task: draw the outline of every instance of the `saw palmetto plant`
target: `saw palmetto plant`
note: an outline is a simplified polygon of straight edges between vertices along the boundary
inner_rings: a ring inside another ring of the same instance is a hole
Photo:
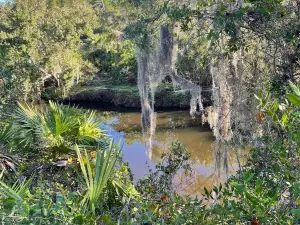
[[[95,211],[98,205],[101,204],[101,198],[103,195],[103,190],[107,183],[114,168],[116,162],[120,154],[120,147],[113,145],[113,141],[111,141],[110,144],[106,150],[98,147],[96,151],[97,152],[95,164],[93,166],[90,161],[86,150],[83,150],[83,155],[77,145],[76,150],[82,174],[84,179],[84,183],[86,190],[84,197],[82,201],[82,205],[84,210],[91,210],[92,214],[95,215]]]
[[[30,179],[21,181],[17,180],[12,186],[10,186],[0,180],[0,196],[2,199],[6,199],[10,198],[15,200],[16,201],[22,202],[23,200],[23,199],[28,192],[29,191],[29,187],[32,181],[31,177]]]
[[[9,155],[10,141],[13,135],[13,133],[11,129],[11,126],[6,126],[8,125],[1,127],[0,132],[0,172],[2,175],[6,173],[6,172],[10,170],[11,171],[16,172],[16,167],[18,163],[16,159],[10,154]]]
[[[91,111],[82,114],[78,109],[55,103],[50,101],[48,107],[38,107],[24,103],[19,103],[14,115],[14,122],[11,128],[12,136],[14,141],[14,145],[16,148],[21,150],[28,149],[36,151],[42,151],[47,154],[55,154],[68,153],[74,150],[74,144],[82,145],[93,148],[99,140],[105,136],[98,123],[95,118],[95,112]],[[9,137],[4,137],[4,139],[9,139]]]

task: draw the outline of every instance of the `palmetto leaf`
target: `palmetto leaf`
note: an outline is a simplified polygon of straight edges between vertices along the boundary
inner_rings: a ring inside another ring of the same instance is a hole
[[[12,127],[10,124],[9,126],[5,126],[0,129],[0,143],[5,144],[6,144],[10,141],[13,136],[13,132]]]
[[[28,179],[28,181],[25,180],[21,182],[18,181],[11,187],[5,184],[4,182],[0,181],[0,196],[2,196],[2,198],[12,198],[16,200],[17,201],[22,201],[27,192],[30,185],[32,181],[32,179]]]
[[[36,143],[36,139],[42,138],[43,134],[43,125],[44,121],[42,116],[35,107],[29,105],[25,103],[18,103],[19,108],[16,111],[14,117],[14,122],[18,125],[14,127],[14,133],[19,135],[16,137],[20,140],[19,141],[20,146],[26,147],[31,145],[32,143]]]
[[[296,106],[300,106],[300,97],[299,97],[294,94],[292,94],[288,93],[287,96],[287,97],[291,103],[295,105]]]
[[[60,105],[54,102],[50,101],[49,102],[49,111],[47,117],[46,115],[46,120],[48,128],[50,129],[53,135],[57,136],[62,135],[71,131],[75,127],[77,123],[74,112],[70,107]]]
[[[85,114],[78,120],[79,126],[78,134],[77,136],[77,140],[79,144],[88,145],[92,142],[90,141],[100,140],[100,138],[105,136],[104,132],[100,129],[99,128],[99,123],[95,121],[95,111],[92,111]]]
[[[11,169],[12,171],[16,172],[16,165],[18,164],[16,160],[12,157],[7,154],[1,153],[0,154],[0,171],[1,169],[3,173],[4,172],[7,171],[7,167]]]
[[[12,126],[11,125],[9,126],[4,126],[0,131],[0,172],[2,169],[2,174],[7,171],[7,168],[9,168],[15,172],[16,172],[16,165],[18,164],[16,160],[8,154],[5,154],[9,152],[9,143],[12,141],[14,132],[13,134]]]
[[[95,116],[95,112],[83,113],[81,114],[72,107],[58,104],[49,100],[49,107],[45,110],[24,103],[18,103],[19,107],[16,111],[14,116],[13,133],[15,144],[19,149],[28,148],[36,150],[42,149],[50,153],[68,153],[74,150],[74,144],[83,145],[87,147],[95,147],[96,143],[99,142],[100,138],[104,136],[103,131],[100,129],[99,124],[94,118]]]
[[[102,194],[105,186],[112,172],[117,159],[120,154],[120,148],[118,147],[113,151],[114,148],[113,141],[111,141],[107,151],[99,148],[98,147],[96,151],[97,153],[95,165],[95,172],[93,173],[91,164],[89,160],[87,160],[85,165],[81,152],[76,145],[76,150],[81,169],[84,179],[87,190],[85,196],[84,201],[83,199],[82,204],[86,209],[86,206],[89,206],[91,210],[93,215],[95,215],[95,211],[96,205],[101,199]],[[88,159],[88,153],[84,149],[85,158]]]

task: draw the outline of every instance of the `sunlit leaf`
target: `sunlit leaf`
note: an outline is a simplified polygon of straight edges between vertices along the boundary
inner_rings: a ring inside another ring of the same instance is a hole
[[[290,88],[292,89],[293,93],[299,97],[300,97],[300,91],[298,87],[299,86],[297,86],[291,82],[289,82]]]
[[[245,186],[242,184],[240,184],[236,182],[232,182],[231,184],[237,191],[241,193],[245,191]]]
[[[296,106],[300,106],[300,98],[293,94],[288,93],[287,95],[287,99],[288,98],[290,102]]]
[[[288,122],[288,116],[285,112],[282,116],[281,120],[284,124]]]

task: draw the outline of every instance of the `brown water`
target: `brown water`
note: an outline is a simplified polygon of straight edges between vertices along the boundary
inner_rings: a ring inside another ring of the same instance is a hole
[[[125,112],[121,113],[115,112],[102,112],[98,114],[106,118],[104,123],[100,126],[114,139],[116,143],[123,142],[123,147],[122,149],[124,161],[128,162],[136,180],[146,175],[150,167],[153,167],[160,159],[162,153],[167,150],[171,142],[177,140],[184,144],[191,156],[191,160],[193,164],[194,174],[190,177],[179,174],[174,182],[174,186],[184,195],[194,196],[203,193],[204,186],[210,189],[213,185],[217,185],[220,181],[224,181],[226,177],[224,172],[219,178],[216,174],[213,149],[214,139],[213,135],[208,126],[202,124],[199,117],[194,119],[189,115],[188,111],[162,112],[157,112],[157,125],[156,134],[154,138],[154,147],[150,155],[146,150],[141,129],[141,114],[138,112]],[[229,152],[229,169],[231,173],[237,169],[236,158],[234,152]]]

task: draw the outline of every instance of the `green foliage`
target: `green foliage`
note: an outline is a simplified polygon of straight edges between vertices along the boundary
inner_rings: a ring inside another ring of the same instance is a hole
[[[23,201],[24,196],[28,193],[25,192],[28,192],[28,188],[32,181],[32,179],[27,180],[29,181],[24,180],[21,182],[17,181],[12,187],[10,187],[4,183],[5,182],[0,181],[0,194],[2,197],[3,198],[13,200],[19,203]]]
[[[19,96],[25,97],[25,101],[35,99],[35,96],[40,97],[41,90],[45,82],[52,82],[61,89],[64,94],[72,85],[79,81],[80,77],[84,74],[86,76],[93,73],[93,69],[90,63],[84,59],[83,43],[81,39],[84,36],[92,38],[97,19],[95,12],[92,7],[85,1],[78,0],[69,2],[52,0],[34,1],[29,0],[23,1],[16,1],[12,4],[7,4],[0,9],[1,26],[3,29],[0,35],[0,47],[1,51],[0,62],[2,83],[8,92],[5,95],[6,100],[18,99]]]
[[[128,40],[122,41],[123,42],[116,40],[112,39],[103,41],[100,45],[100,48],[90,53],[89,56],[90,61],[99,69],[99,78],[103,79],[108,83],[116,85],[123,84],[127,83],[136,84],[137,71],[137,67],[135,57],[135,50],[134,46],[132,42]],[[114,44],[111,48],[109,44]],[[99,36],[102,38],[104,36]],[[107,44],[105,43],[110,42]]]
[[[12,224],[221,224],[245,224],[257,219],[261,224],[300,224],[300,173],[299,168],[300,126],[300,86],[290,82],[289,88],[285,86],[289,80],[296,81],[299,71],[299,11],[298,2],[294,1],[285,6],[282,1],[262,0],[237,1],[234,5],[232,0],[199,2],[193,5],[185,4],[179,1],[91,1],[92,6],[85,1],[29,0],[15,0],[14,4],[0,5],[0,92],[1,104],[6,104],[22,97],[32,101],[35,97],[27,93],[40,94],[42,85],[60,87],[52,92],[63,96],[72,85],[78,83],[81,77],[90,77],[95,71],[91,61],[99,70],[99,78],[105,78],[115,85],[127,82],[135,83],[136,66],[133,42],[125,40],[122,32],[127,24],[126,35],[141,47],[150,33],[155,39],[159,25],[179,25],[183,34],[174,33],[174,37],[178,37],[180,53],[177,66],[179,73],[197,83],[212,85],[209,76],[202,80],[197,74],[209,75],[208,69],[217,59],[228,57],[237,52],[251,57],[244,57],[248,72],[246,90],[257,93],[258,85],[269,85],[270,92],[264,95],[263,90],[255,96],[258,101],[256,118],[260,132],[241,137],[244,142],[249,142],[248,136],[256,136],[249,144],[250,154],[247,164],[224,184],[208,189],[204,187],[202,199],[184,199],[173,189],[172,181],[179,170],[189,170],[189,157],[183,146],[177,142],[172,144],[169,151],[149,174],[134,187],[129,169],[119,158],[120,153],[119,146],[109,145],[92,112],[82,114],[75,109],[50,102],[48,107],[39,108],[33,105],[20,104],[9,122],[1,122],[0,140],[1,144],[0,164],[2,169],[0,185],[0,214],[2,222]],[[5,178],[3,170],[16,170],[13,160],[6,154],[10,151],[24,153],[19,156],[23,161],[17,174],[25,172],[38,171],[31,179],[13,182],[14,177]],[[69,156],[76,151],[79,163],[71,158],[69,164],[63,169],[49,167],[48,157]],[[26,157],[37,152],[35,162]],[[239,69],[239,61],[236,66],[230,64],[229,69]],[[76,170],[82,172],[78,178],[73,174]],[[89,153],[96,149],[96,159]],[[241,99],[247,105],[252,99]],[[48,166],[52,172],[46,170],[40,169]],[[95,17],[98,10],[99,18]]]
[[[171,194],[174,192],[172,184],[173,179],[179,170],[183,170],[187,174],[191,172],[190,163],[189,161],[190,157],[188,152],[180,142],[172,142],[170,147],[168,153],[164,153],[161,158],[161,162],[160,162],[155,166],[155,170],[153,172],[150,168],[149,175],[142,179],[138,182],[137,187],[138,191],[142,193],[146,196],[148,195],[158,199],[164,194]]]
[[[104,204],[100,202],[103,192],[104,188],[108,181],[110,177],[117,159],[120,153],[120,149],[116,149],[113,154],[113,142],[112,140],[109,146],[107,152],[98,148],[96,151],[97,153],[94,171],[92,169],[88,155],[85,150],[85,156],[86,162],[84,162],[83,158],[79,149],[76,146],[76,151],[80,165],[81,171],[83,175],[87,191],[82,201],[82,207],[88,211],[90,210],[93,216],[97,215],[95,211],[98,204]]]
[[[264,97],[261,91],[256,97],[259,101],[258,108],[261,112],[259,115],[263,118],[259,121],[262,126],[272,127],[270,130],[265,129],[265,134],[257,139],[255,144],[251,152],[248,162],[238,174],[231,177],[225,184],[215,187],[211,190],[204,188],[203,198],[201,200],[183,199],[177,195],[169,192],[160,192],[160,187],[164,187],[164,183],[158,182],[156,187],[149,181],[150,185],[143,185],[144,189],[140,189],[142,193],[147,193],[148,198],[142,202],[139,203],[137,208],[133,208],[131,223],[171,224],[244,224],[256,219],[263,224],[299,224],[299,176],[300,172],[298,167],[299,155],[299,128],[300,121],[298,105],[293,100],[289,101],[287,97],[292,95],[297,97],[299,90],[298,86],[291,83],[286,98],[276,99],[269,94]],[[145,180],[141,180],[141,184],[147,184],[147,180],[159,181],[159,173],[155,173],[156,179],[151,179],[151,175]],[[155,194],[156,192],[161,194],[160,199]],[[163,167],[162,171],[167,172],[167,167]],[[166,179],[166,175],[161,175]]]
[[[232,186],[232,191],[226,190],[227,194],[237,200],[234,203],[236,212],[239,212],[239,217],[247,216],[248,218],[252,217],[256,217],[262,222],[268,224],[280,224],[289,220],[288,224],[298,224],[297,210],[292,206],[297,206],[297,201],[298,195],[290,195],[290,193],[297,193],[299,177],[299,169],[297,165],[299,158],[299,126],[300,122],[299,118],[298,105],[295,100],[299,93],[299,88],[290,82],[290,90],[286,95],[286,99],[276,99],[269,94],[264,98],[261,91],[257,97],[260,103],[258,107],[260,111],[262,126],[271,126],[273,129],[261,137],[258,141],[257,147],[254,148],[248,163],[245,167],[244,173],[242,173],[238,176],[231,179],[228,184]]]
[[[98,13],[99,26],[95,31],[96,36],[92,43],[92,47],[88,54],[88,58],[95,66],[98,70],[97,77],[101,80],[108,82],[110,84],[123,84],[127,83],[136,84],[137,68],[135,57],[135,48],[133,42],[124,38],[123,30],[130,21],[135,20],[137,10],[135,1],[113,1],[105,0],[101,2],[92,0],[90,1]]]
[[[93,111],[82,114],[78,110],[74,109],[69,106],[65,106],[49,101],[49,107],[37,107],[33,105],[23,104],[19,103],[19,106],[14,115],[12,125],[10,129],[12,135],[3,140],[7,141],[16,150],[22,150],[26,152],[29,148],[32,151],[37,151],[41,154],[52,155],[73,152],[75,144],[82,145],[88,148],[94,148],[99,140],[105,136],[99,127],[99,123],[94,119],[95,113]]]
[[[24,193],[25,193],[19,201],[16,201],[12,198],[8,196],[4,196],[2,190],[0,195],[3,196],[0,200],[2,204],[3,203],[0,209],[0,213],[1,221],[5,223],[30,224],[89,224],[93,224],[92,220],[87,220],[86,216],[80,212],[80,208],[78,202],[78,193],[74,192],[59,191],[55,191],[45,184],[40,182],[36,188],[30,192],[29,188],[24,186]],[[11,191],[13,191],[13,188],[7,187]]]
[[[42,175],[33,183],[33,177],[27,181],[23,180],[22,182],[18,181],[11,187],[0,180],[0,203],[1,201],[0,214],[1,220],[5,222],[10,222],[14,221],[21,224],[94,224],[98,221],[110,221],[110,216],[103,214],[101,210],[106,206],[103,201],[107,199],[107,184],[108,180],[119,181],[111,174],[116,170],[115,165],[120,153],[119,147],[115,146],[111,143],[107,148],[98,146],[95,160],[89,156],[86,150],[84,150],[85,155],[83,157],[77,145],[76,149],[79,165],[83,179],[77,178],[83,186],[76,186],[76,191],[72,191],[68,188],[68,184],[65,186],[57,181],[53,183],[46,182]]]

